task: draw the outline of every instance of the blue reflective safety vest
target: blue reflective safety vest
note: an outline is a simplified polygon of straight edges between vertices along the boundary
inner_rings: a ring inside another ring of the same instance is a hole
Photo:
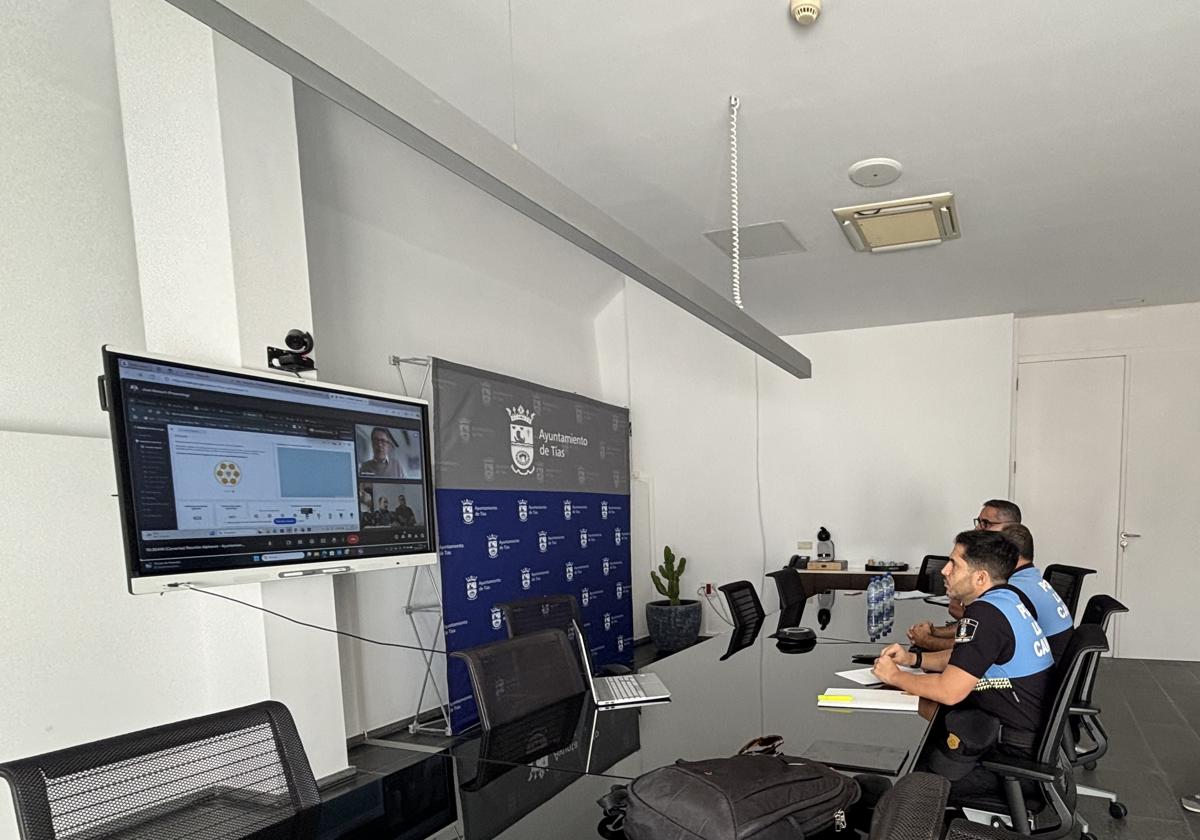
[[[1053,667],[1053,660],[1049,643],[1038,622],[1022,602],[1020,594],[1007,586],[1000,586],[988,590],[980,599],[1000,610],[1008,621],[1015,639],[1014,653],[1010,660],[1004,664],[994,663],[988,668],[976,689],[1010,687],[1011,680],[1036,674]]]
[[[1068,608],[1050,584],[1043,579],[1041,571],[1031,565],[1018,570],[1009,577],[1008,583],[1025,593],[1035,606],[1036,612],[1036,619],[1046,637],[1055,636],[1062,632],[1073,629],[1074,623]]]

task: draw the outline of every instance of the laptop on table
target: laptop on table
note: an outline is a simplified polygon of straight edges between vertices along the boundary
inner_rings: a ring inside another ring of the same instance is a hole
[[[576,640],[580,652],[581,660],[595,706],[599,709],[626,708],[670,701],[670,693],[659,677],[653,674],[635,674],[616,676],[594,677],[592,664],[589,651],[581,629],[577,623],[573,621]]]

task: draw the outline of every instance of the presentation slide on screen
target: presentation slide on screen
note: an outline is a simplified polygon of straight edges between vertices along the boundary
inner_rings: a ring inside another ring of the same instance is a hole
[[[170,425],[168,431],[178,529],[182,532],[212,530],[231,535],[282,533],[302,527],[348,531],[359,529],[354,442],[252,432]],[[167,538],[162,532],[155,532],[155,538]]]

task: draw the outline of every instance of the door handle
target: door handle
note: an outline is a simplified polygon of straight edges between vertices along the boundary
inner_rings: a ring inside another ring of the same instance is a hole
[[[1122,531],[1120,534],[1121,539],[1125,540],[1132,538],[1140,538],[1142,535],[1135,533],[1131,533]]]

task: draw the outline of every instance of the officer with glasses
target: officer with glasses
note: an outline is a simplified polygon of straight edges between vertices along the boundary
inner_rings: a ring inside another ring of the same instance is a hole
[[[941,626],[936,626],[931,622],[922,622],[909,628],[907,635],[911,643],[925,650],[932,651],[948,650],[953,647],[958,620],[962,618],[963,605],[952,599],[947,609],[953,621]],[[983,503],[979,514],[973,521],[976,530],[987,531],[999,531],[1011,523],[1021,523],[1021,510],[1015,502],[999,499],[991,499]]]

